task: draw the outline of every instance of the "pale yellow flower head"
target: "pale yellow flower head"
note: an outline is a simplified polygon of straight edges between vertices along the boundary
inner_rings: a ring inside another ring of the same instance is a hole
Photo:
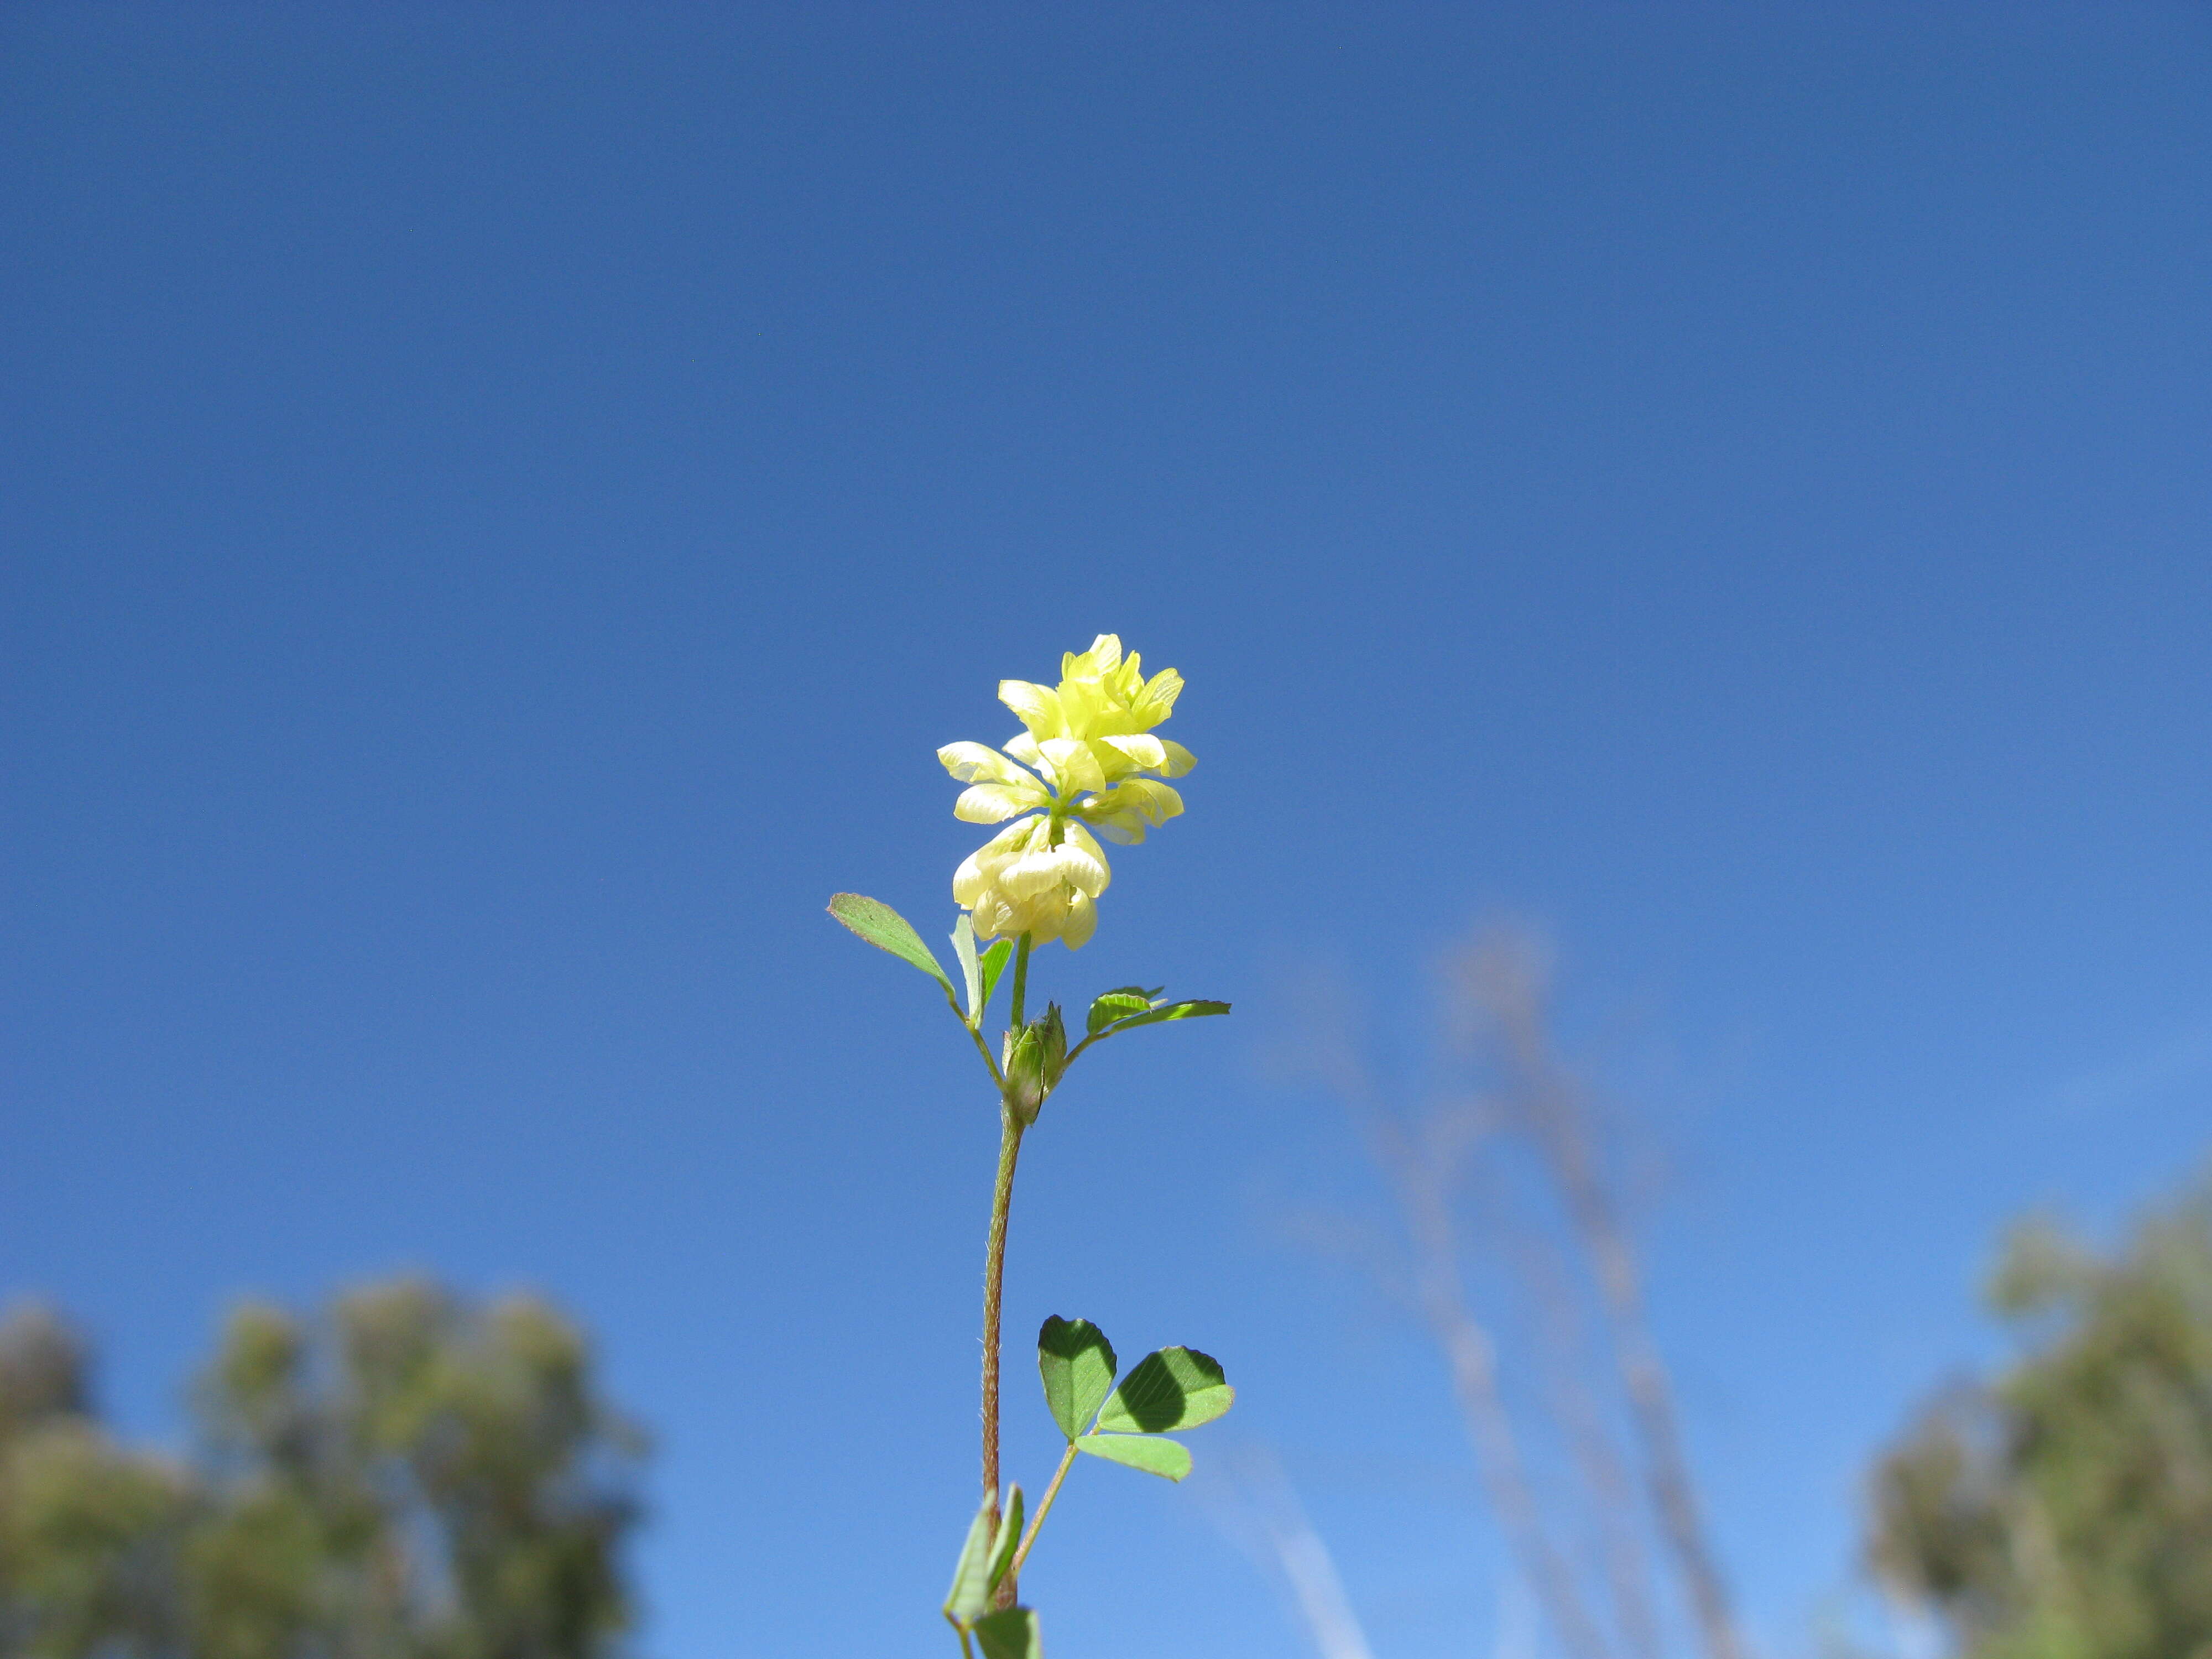
[[[1183,810],[1180,793],[1158,779],[1181,776],[1196,763],[1188,750],[1150,733],[1170,715],[1183,682],[1172,668],[1145,679],[1137,653],[1123,654],[1117,635],[1101,635],[1086,652],[1064,655],[1061,681],[1054,688],[1012,679],[1000,683],[1000,696],[1026,728],[997,750],[976,743],[955,743],[939,750],[939,759],[956,779],[969,785],[955,805],[956,816],[969,823],[999,823],[1024,813],[1042,814],[1010,825],[961,866],[954,881],[956,900],[973,912],[975,937],[986,939],[1029,932],[1037,943],[1058,937],[1078,948],[1095,928],[1095,899],[1110,878],[1103,853],[1084,826],[1093,825],[1109,840],[1129,845]]]
[[[972,911],[975,935],[981,940],[1030,933],[1036,944],[1063,939],[1072,950],[1087,942],[1096,927],[1096,900],[1110,882],[1110,872],[1099,845],[1079,823],[1061,824],[1058,845],[1052,844],[1053,824],[1047,816],[1030,816],[1011,824],[961,864],[952,879],[955,900]]]

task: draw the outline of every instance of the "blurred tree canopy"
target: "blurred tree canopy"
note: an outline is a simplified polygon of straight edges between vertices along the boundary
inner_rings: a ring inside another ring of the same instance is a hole
[[[1972,1659],[2212,1659],[2212,1189],[2145,1222],[2123,1251],[2102,1257],[2048,1223],[2024,1226],[2011,1237],[1990,1291],[1991,1304],[2026,1338],[2026,1356],[1992,1384],[1957,1387],[1933,1402],[1878,1468],[1871,1558],[1879,1574],[1904,1598],[1935,1611]]]
[[[477,1308],[418,1280],[364,1288],[307,1323],[265,1304],[239,1308],[194,1392],[199,1446],[189,1463],[118,1444],[90,1413],[84,1346],[58,1316],[33,1306],[0,1322],[0,1654],[19,1659],[604,1659],[614,1651],[630,1614],[620,1548],[638,1516],[632,1488],[641,1437],[597,1395],[584,1336],[545,1303],[520,1296]]]

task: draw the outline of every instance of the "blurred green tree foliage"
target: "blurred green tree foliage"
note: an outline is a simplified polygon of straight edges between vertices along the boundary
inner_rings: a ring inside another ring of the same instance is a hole
[[[1972,1659],[2212,1659],[2212,1190],[2143,1223],[2123,1252],[2101,1257],[2049,1223],[2025,1225],[2012,1236],[1990,1290],[1992,1305],[2026,1338],[2026,1355],[1993,1384],[1958,1387],[1933,1402],[1878,1468],[1871,1558],[1879,1574],[1903,1597],[1936,1611]]]
[[[638,1513],[631,1492],[641,1437],[598,1396],[582,1334],[544,1303],[520,1296],[476,1308],[421,1281],[404,1280],[357,1291],[310,1323],[264,1304],[239,1308],[194,1393],[201,1443],[189,1464],[118,1444],[89,1412],[83,1346],[58,1316],[33,1306],[0,1322],[0,1652],[13,1659],[606,1659],[629,1621],[621,1547]]]

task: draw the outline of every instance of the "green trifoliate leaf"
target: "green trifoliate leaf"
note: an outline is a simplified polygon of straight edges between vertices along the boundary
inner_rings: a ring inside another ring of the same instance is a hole
[[[1038,1337],[1039,1366],[1049,1411],[1066,1437],[1073,1442],[1086,1431],[1111,1389],[1119,1365],[1110,1344],[1098,1328],[1084,1320],[1067,1321],[1054,1316],[1045,1320]]]
[[[981,960],[981,1006],[988,1009],[997,982],[1013,951],[1012,942],[1002,938],[992,945],[982,955]]]
[[[1079,1437],[1074,1443],[1079,1450],[1178,1482],[1190,1473],[1191,1461],[1188,1449],[1179,1442],[1162,1437],[1139,1434],[1094,1433]]]
[[[991,1553],[988,1581],[988,1588],[994,1591],[1009,1570],[1022,1534],[1024,1524],[1024,1496],[1018,1482],[1009,1486],[1004,1513]]]
[[[980,1021],[982,994],[981,968],[975,948],[971,918],[964,912],[958,920],[951,938],[963,978],[967,994],[966,1018],[971,1027],[976,1027]]]
[[[974,1629],[986,1659],[1042,1659],[1042,1645],[1036,1615],[1033,1609],[1019,1607],[1004,1608],[976,1621]]]
[[[1204,1352],[1173,1346],[1147,1355],[1122,1381],[1099,1413],[1097,1426],[1102,1431],[1153,1433],[1193,1428],[1215,1420],[1231,1408],[1235,1391],[1226,1382],[1220,1364]]]
[[[1149,1000],[1133,989],[1103,993],[1092,1002],[1087,1018],[1087,1033],[1094,1036],[1115,1021],[1150,1011]]]
[[[950,996],[956,994],[955,988],[934,957],[910,925],[891,908],[874,899],[854,894],[834,895],[828,908],[832,915],[854,933],[935,978]]]
[[[993,1553],[993,1505],[987,1498],[980,1506],[967,1534],[942,1612],[959,1629],[971,1626],[988,1608],[991,1584],[989,1575]]]

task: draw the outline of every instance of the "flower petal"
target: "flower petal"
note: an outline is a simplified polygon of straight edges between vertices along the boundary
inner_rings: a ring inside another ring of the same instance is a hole
[[[1088,848],[1077,844],[1072,836],[1051,854],[1058,881],[1073,890],[1094,896],[1103,891],[1111,878],[1102,854],[1095,849],[1095,842]]]
[[[1096,636],[1091,648],[1081,653],[1063,653],[1062,680],[1105,678],[1115,672],[1121,660],[1121,645],[1116,635],[1102,634]]]
[[[1066,728],[1059,696],[1051,689],[1031,683],[1009,679],[1000,683],[999,699],[1015,713],[1033,736],[1041,738],[1061,735]]]
[[[1038,745],[1058,781],[1058,787],[1062,794],[1104,789],[1107,782],[1098,760],[1089,743],[1075,737],[1047,739]]]
[[[964,783],[988,782],[1012,785],[1030,781],[1021,769],[1000,753],[976,742],[958,742],[943,746],[936,752],[940,762],[955,779]]]
[[[1178,777],[1190,771],[1195,766],[1195,757],[1188,749],[1171,740],[1160,740],[1165,757],[1165,765],[1160,769],[1164,776],[1170,778]]]
[[[1132,811],[1098,817],[1091,820],[1101,835],[1115,844],[1126,847],[1141,844],[1146,838],[1146,826],[1141,813]]]
[[[971,786],[957,799],[954,810],[956,818],[975,823],[996,823],[1045,805],[1048,798],[1039,784],[1025,779],[1021,784],[978,783]]]
[[[1183,685],[1182,678],[1176,670],[1170,668],[1162,671],[1146,682],[1133,701],[1133,710],[1141,729],[1148,729],[1170,717]]]
[[[988,891],[980,896],[973,908],[972,926],[975,935],[978,939],[989,940],[1006,934],[1006,922],[1012,918],[1004,901],[992,892]]]
[[[957,867],[952,884],[952,891],[956,902],[967,908],[975,909],[985,891],[986,883],[975,854],[971,854]]]
[[[1122,785],[1121,788],[1130,793],[1149,822],[1156,826],[1184,811],[1184,805],[1179,793],[1167,784],[1138,778]]]
[[[1098,878],[1094,886],[1083,880],[1074,880],[1073,884],[1078,889],[1095,897],[1110,884],[1112,872],[1102,848],[1080,823],[1071,820],[1064,825],[1064,849],[1072,848],[1097,866]]]
[[[1060,937],[1071,951],[1079,949],[1092,937],[1097,926],[1097,907],[1091,896],[1079,890],[1072,896]]]
[[[1071,738],[1088,738],[1117,728],[1115,722],[1123,718],[1121,704],[1102,684],[1089,680],[1064,680],[1056,693],[1062,716],[1062,733]]]
[[[1133,813],[1154,827],[1182,812],[1183,805],[1179,793],[1166,784],[1139,777],[1126,781],[1103,793],[1088,797],[1075,809],[1085,821],[1096,824],[1126,819]]]
[[[1036,849],[1010,862],[998,875],[996,884],[1018,903],[1023,903],[1066,885],[1060,861],[1060,849]]]
[[[1097,746],[1117,754],[1129,763],[1120,771],[1124,775],[1130,769],[1158,771],[1166,765],[1168,758],[1165,746],[1162,741],[1146,733],[1140,732],[1125,735],[1104,736],[1097,739]]]

